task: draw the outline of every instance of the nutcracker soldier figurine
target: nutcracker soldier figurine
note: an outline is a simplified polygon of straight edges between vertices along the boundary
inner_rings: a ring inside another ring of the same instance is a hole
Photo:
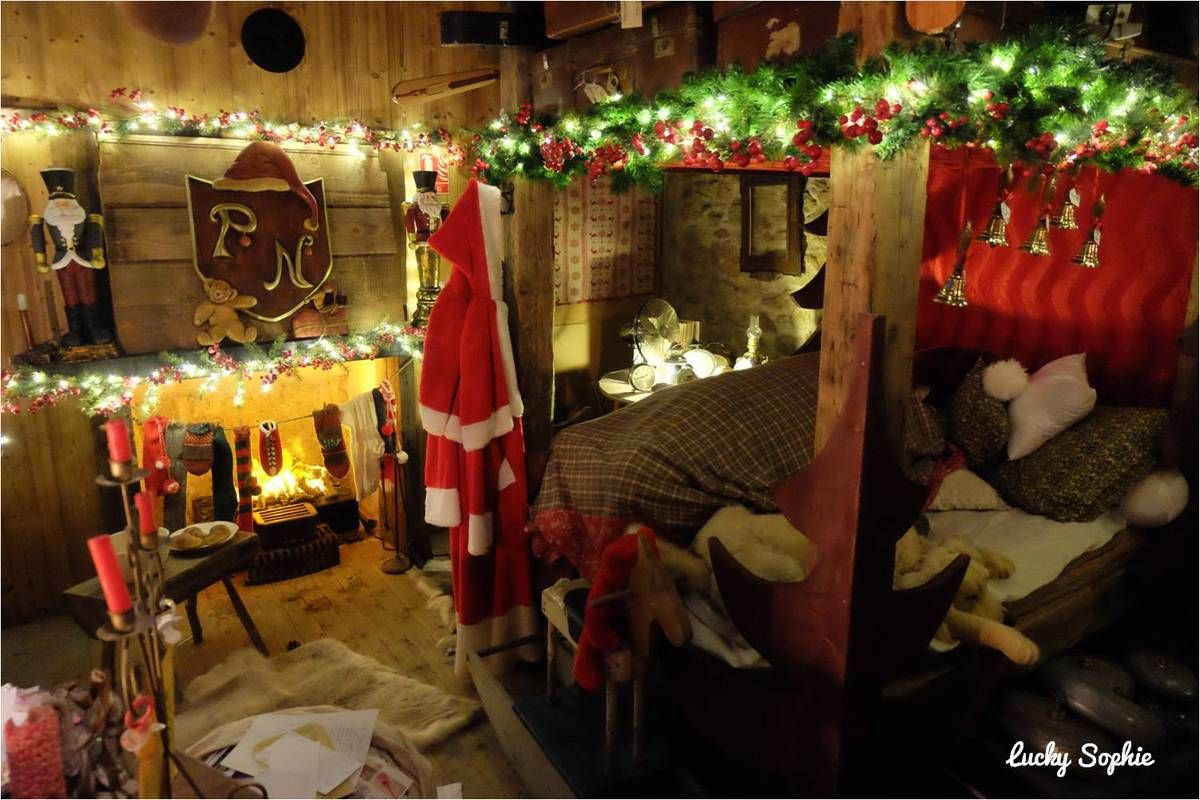
[[[43,169],[41,174],[49,193],[49,200],[43,215],[30,215],[32,243],[38,271],[44,273],[53,270],[61,286],[68,323],[68,332],[63,336],[62,345],[76,348],[84,343],[106,344],[112,341],[112,332],[102,326],[96,305],[96,286],[94,270],[105,269],[103,217],[98,214],[87,214],[76,199],[74,170],[62,168]],[[54,261],[47,261],[46,227],[54,244]]]
[[[428,240],[449,213],[449,208],[439,197],[436,190],[437,172],[436,168],[413,171],[416,193],[412,201],[403,204],[403,210],[408,246],[414,252],[420,285],[417,296],[417,307],[410,323],[415,327],[422,328],[427,325],[429,316],[440,289],[440,256],[428,247]]]

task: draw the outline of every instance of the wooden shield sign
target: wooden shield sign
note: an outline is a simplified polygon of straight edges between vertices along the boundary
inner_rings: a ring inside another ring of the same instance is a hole
[[[304,183],[317,201],[320,222],[314,231],[304,225],[310,216],[309,207],[296,193],[279,190],[245,191],[215,189],[211,181],[188,175],[186,179],[195,271],[202,281],[225,280],[241,295],[254,298],[257,302],[250,308],[240,308],[241,313],[263,321],[276,322],[287,318],[300,309],[328,279],[332,271],[332,253],[322,178]]]

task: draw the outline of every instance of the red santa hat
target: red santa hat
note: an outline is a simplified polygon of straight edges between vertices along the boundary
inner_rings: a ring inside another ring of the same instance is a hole
[[[223,177],[213,182],[213,187],[218,190],[229,191],[289,191],[297,195],[309,207],[310,215],[304,226],[310,230],[316,230],[319,225],[319,213],[316,199],[299,177],[294,166],[283,149],[275,144],[263,141],[253,141],[240,152]]]

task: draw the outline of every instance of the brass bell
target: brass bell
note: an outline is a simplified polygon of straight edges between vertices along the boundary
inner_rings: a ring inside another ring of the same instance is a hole
[[[1054,227],[1065,230],[1076,230],[1078,226],[1076,218],[1075,207],[1069,200],[1065,200],[1057,216],[1052,219],[1051,223]]]
[[[1100,266],[1099,253],[1100,231],[1098,228],[1094,227],[1089,233],[1080,250],[1071,260],[1074,263],[1090,269],[1095,269]]]
[[[1042,219],[1032,232],[1026,242],[1021,246],[1021,250],[1036,256],[1046,256],[1050,255],[1050,250],[1048,238],[1048,230],[1050,222],[1048,215]]]
[[[994,247],[1006,247],[1010,245],[1007,237],[1007,222],[1003,212],[1003,203],[998,203],[992,216],[979,235],[978,240]]]
[[[959,308],[968,306],[968,302],[965,291],[965,262],[972,238],[973,227],[972,223],[968,221],[961,232],[957,248],[957,257],[952,273],[935,296],[933,302]]]
[[[968,302],[965,292],[965,269],[959,268],[954,271],[934,297],[933,302],[954,307],[966,307]]]

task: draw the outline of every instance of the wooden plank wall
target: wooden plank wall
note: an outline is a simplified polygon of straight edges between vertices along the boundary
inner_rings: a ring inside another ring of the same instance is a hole
[[[192,245],[184,176],[219,178],[243,146],[245,142],[149,136],[134,136],[100,143],[100,194],[107,222],[109,268],[118,341],[126,353],[142,353],[196,346],[192,314],[205,297],[192,265]],[[350,330],[367,330],[385,318],[395,322],[403,319],[405,288],[402,258],[393,227],[387,180],[376,156],[290,145],[286,148],[302,180],[323,177],[334,265],[330,280],[348,297]],[[259,341],[268,341],[289,330],[290,322],[270,323],[255,320]]]
[[[176,47],[161,42],[132,27],[113,2],[30,2],[3,4],[0,63],[5,105],[54,105],[59,103],[103,107],[114,87],[143,88],[157,104],[181,106],[190,111],[252,110],[297,120],[354,116],[369,124],[400,126],[414,122],[453,129],[492,119],[497,111],[498,87],[494,85],[428,105],[411,116],[390,101],[390,89],[397,81],[461,69],[497,66],[498,48],[440,48],[439,12],[458,9],[497,10],[505,3],[405,2],[218,2],[208,30],[195,43]],[[306,54],[300,65],[290,73],[271,74],[250,63],[240,43],[240,29],[248,13],[268,5],[284,10],[298,21],[306,37]]]
[[[23,107],[70,105],[116,110],[108,96],[115,87],[142,88],[158,106],[177,105],[196,113],[256,109],[266,116],[290,122],[353,116],[368,124],[402,127],[416,122],[455,130],[492,120],[499,108],[498,84],[409,111],[390,103],[390,87],[397,81],[461,69],[498,65],[497,49],[439,47],[439,11],[460,9],[499,10],[506,3],[404,2],[275,3],[295,17],[306,34],[306,58],[295,71],[281,75],[264,72],[251,63],[241,48],[239,31],[246,16],[266,3],[217,3],[212,23],[200,41],[180,48],[164,44],[133,28],[112,3],[25,2],[0,4],[0,77],[4,106]],[[70,403],[35,415],[4,416],[0,421],[7,442],[0,451],[2,470],[3,625],[17,624],[55,609],[59,590],[91,575],[84,540],[105,529],[104,504],[92,481],[98,469],[93,449],[98,421],[86,418]],[[37,172],[49,166],[73,167],[79,173],[81,201],[90,210],[100,208],[97,187],[98,148],[92,135],[72,133],[46,139],[27,134],[6,136],[0,153],[0,166],[12,172],[29,195],[32,210],[44,208],[47,194]],[[3,248],[0,301],[0,357],[5,362],[23,348],[15,294],[27,293],[35,339],[48,340],[53,329],[48,308],[62,308],[54,276],[37,274],[27,234]],[[124,187],[111,186],[117,237],[131,208],[161,204],[175,190],[152,168]],[[402,159],[387,172],[394,187],[406,187]],[[362,198],[345,196],[342,206],[363,206]],[[377,253],[340,256],[360,263]],[[116,248],[137,248],[137,243],[125,238]],[[301,175],[312,174],[297,155]],[[392,225],[397,252],[404,251]],[[58,330],[66,327],[58,309]]]

